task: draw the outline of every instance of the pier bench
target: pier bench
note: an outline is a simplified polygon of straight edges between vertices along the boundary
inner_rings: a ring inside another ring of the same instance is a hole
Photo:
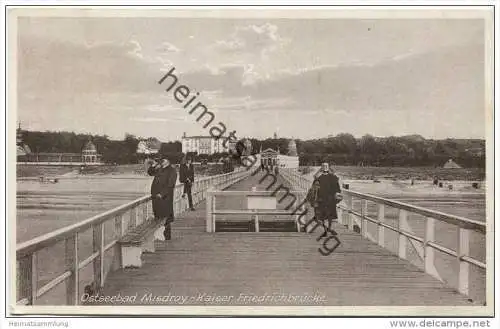
[[[249,210],[216,210],[212,212],[212,215],[233,216],[230,218],[213,218],[214,232],[221,228],[223,226],[233,226],[238,229],[248,227],[249,231],[260,232],[261,223],[265,231],[274,230],[278,230],[281,226],[281,228],[290,230],[291,227],[296,228],[292,231],[300,232],[300,226],[297,221],[296,216],[292,211],[277,209],[253,209]],[[239,217],[237,216],[249,216],[252,218]],[[278,219],[277,220],[276,216],[286,216]],[[262,216],[274,216],[270,218],[262,217]]]
[[[144,222],[132,229],[117,241],[121,250],[121,264],[123,268],[130,267],[142,267],[142,261],[141,257],[143,252],[155,252],[155,247],[154,243],[155,239],[155,232],[163,225],[163,221],[158,221],[153,218],[149,218]]]

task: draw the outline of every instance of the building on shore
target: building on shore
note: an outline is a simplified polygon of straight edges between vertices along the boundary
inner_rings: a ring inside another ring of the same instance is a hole
[[[151,138],[144,140],[140,140],[137,147],[137,151],[135,151],[139,154],[150,155],[157,154],[160,150],[161,146],[161,142],[155,138]]]
[[[288,145],[288,155],[294,157],[298,156],[297,151],[297,149],[296,144],[294,140],[290,140],[289,144]]]
[[[89,140],[84,146],[81,153],[45,152],[31,153],[33,152],[25,153],[27,152],[22,153],[18,144],[17,162],[25,164],[62,165],[101,165],[101,154],[98,154],[96,146]],[[27,148],[23,148],[24,151]]]
[[[21,124],[19,122],[19,125],[16,131],[16,144],[17,162],[27,162],[31,160],[34,156],[30,148],[26,143],[25,145],[24,139],[23,132],[21,128]]]
[[[295,141],[291,140],[288,146],[289,151],[287,155],[283,154],[280,154],[279,148],[276,150],[269,148],[263,151],[261,150],[258,156],[260,160],[261,165],[265,168],[271,169],[278,168],[299,168],[299,158],[297,155],[297,153]]]
[[[97,153],[97,149],[95,145],[93,144],[91,140],[89,140],[85,145],[83,149],[82,148],[82,153],[81,158],[82,156],[82,161],[84,164],[88,164],[99,163],[101,155]]]
[[[32,153],[30,148],[28,145],[24,144],[23,135],[20,124],[19,125],[16,131],[16,144],[17,158],[23,158]]]
[[[184,132],[182,139],[182,152],[186,154],[189,153],[193,153],[210,155],[216,153],[220,153],[229,152],[228,146],[226,142],[226,147],[224,147],[224,143],[225,139],[223,138],[216,139],[216,138],[209,136],[187,136]]]

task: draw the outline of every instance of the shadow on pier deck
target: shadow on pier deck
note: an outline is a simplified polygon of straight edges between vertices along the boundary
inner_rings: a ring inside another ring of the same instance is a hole
[[[335,306],[423,306],[444,305],[449,306],[472,305],[465,297],[415,266],[339,224],[335,224],[335,228],[342,243],[331,255],[323,256],[318,252],[321,242],[316,241],[319,230],[314,233],[274,232],[223,232],[205,233],[205,203],[201,202],[195,211],[185,212],[174,221],[171,241],[156,241],[156,252],[143,255],[143,267],[136,269],[120,269],[109,274],[102,295],[115,296],[136,296],[132,302],[115,302],[114,305],[252,305],[256,306],[277,305],[287,306],[302,305]],[[253,185],[262,190],[268,184],[259,184],[259,177],[250,177],[228,188],[231,190],[250,190]],[[219,201],[218,207],[232,209],[240,201],[232,196]]]

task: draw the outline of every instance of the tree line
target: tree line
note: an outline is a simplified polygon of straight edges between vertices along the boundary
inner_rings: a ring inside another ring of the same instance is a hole
[[[440,140],[426,139],[418,135],[413,135],[397,137],[376,137],[367,134],[357,140],[352,134],[342,133],[337,135],[324,138],[308,140],[295,140],[300,162],[303,166],[319,165],[323,162],[333,163],[337,165],[378,166],[441,166],[451,159],[461,166],[471,168],[485,168],[485,140],[479,139],[454,139],[450,138]],[[261,141],[252,138],[252,148],[257,150],[269,148],[280,150],[280,153],[288,154],[289,139],[268,139]]]
[[[398,137],[377,137],[366,135],[357,139],[352,134],[342,133],[335,136],[325,138],[306,140],[295,139],[301,165],[307,166],[318,165],[323,162],[329,162],[339,165],[378,166],[441,166],[450,158],[463,167],[476,168],[485,168],[485,141],[481,139],[444,139],[440,140],[426,139],[418,135],[414,135]],[[127,133],[122,140],[113,140],[104,135],[76,134],[72,132],[49,132],[25,131],[22,135],[23,140],[31,149],[33,153],[48,152],[73,153],[81,153],[83,147],[89,139],[96,145],[98,151],[102,156],[102,161],[107,163],[126,164],[140,162],[144,156],[137,153],[137,146],[142,138]],[[270,138],[262,140],[251,138],[252,154],[270,148],[278,151],[283,154],[287,154],[290,140],[285,138]],[[178,163],[184,155],[182,151],[182,145],[180,141],[162,142],[159,153],[170,157],[174,163]],[[228,153],[219,153],[211,155],[203,155],[191,154],[195,161],[217,161]]]

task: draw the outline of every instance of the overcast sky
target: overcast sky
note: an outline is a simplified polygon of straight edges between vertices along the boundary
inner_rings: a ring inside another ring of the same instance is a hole
[[[248,136],[260,138],[271,137],[275,131],[279,137],[314,138],[346,132],[359,137],[365,134],[379,136],[420,134],[428,138],[485,138],[484,22],[480,20],[422,20],[288,19],[141,18],[39,18],[18,19],[18,119],[26,130],[59,130],[105,134],[121,140],[126,132],[145,137],[155,136],[164,141],[179,139],[184,131],[189,135],[209,134],[157,81],[174,65],[180,83],[200,93],[199,100],[215,113],[217,121],[221,121],[239,137]]]

